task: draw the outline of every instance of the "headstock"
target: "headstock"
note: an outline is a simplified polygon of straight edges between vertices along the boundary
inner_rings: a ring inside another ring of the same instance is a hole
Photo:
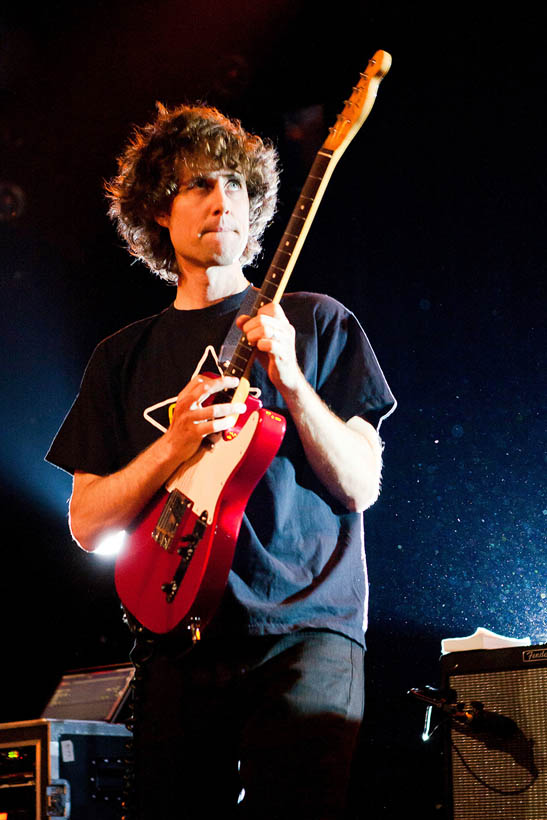
[[[375,100],[379,84],[390,68],[392,60],[390,53],[379,50],[373,55],[366,68],[365,72],[361,73],[360,78],[350,97],[345,103],[343,110],[338,116],[335,125],[329,129],[329,135],[322,146],[326,149],[335,152],[342,153],[358,131],[370,113]]]

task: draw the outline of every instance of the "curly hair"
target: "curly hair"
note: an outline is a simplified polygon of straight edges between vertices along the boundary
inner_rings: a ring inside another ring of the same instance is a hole
[[[241,259],[242,265],[250,264],[261,249],[260,240],[275,211],[279,178],[277,151],[272,144],[246,132],[238,121],[227,118],[214,108],[196,105],[181,105],[171,110],[156,102],[157,116],[151,123],[135,130],[134,135],[118,159],[118,174],[104,185],[110,202],[109,215],[116,224],[118,232],[128,245],[129,251],[170,284],[177,284],[178,269],[168,230],[156,223],[156,217],[169,211],[172,201],[178,190],[180,164],[237,170],[245,178],[249,199],[250,222],[248,242]]]

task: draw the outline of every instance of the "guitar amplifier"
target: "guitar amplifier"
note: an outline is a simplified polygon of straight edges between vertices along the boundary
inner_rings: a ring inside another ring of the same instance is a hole
[[[454,690],[459,712],[468,716],[469,720],[459,722],[453,719],[450,728],[445,732],[448,789],[452,820],[547,820],[547,645],[453,652],[443,656],[441,664],[443,687]]]

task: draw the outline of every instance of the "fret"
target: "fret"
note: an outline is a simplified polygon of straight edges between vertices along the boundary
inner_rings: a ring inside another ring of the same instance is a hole
[[[238,367],[236,363],[230,361],[224,366],[223,370],[223,374],[233,376],[240,378],[243,374],[245,368]],[[230,393],[230,391],[233,395],[234,390],[228,390],[225,392]]]
[[[297,214],[292,216],[289,222],[288,229],[291,235],[299,237],[302,227],[302,223],[308,216],[311,205],[307,205]]]
[[[279,256],[282,252],[283,249],[282,249],[278,247],[274,256],[274,261],[276,265],[276,266],[280,267],[283,271],[285,270],[285,266],[283,258]]]
[[[317,194],[320,184],[315,184],[312,180],[313,184],[308,180],[305,184],[306,196],[299,199],[293,213],[300,213],[304,210],[309,210]]]
[[[276,285],[279,286],[285,274],[287,264],[291,260],[287,258],[283,259],[277,255],[277,251],[276,253],[275,260],[277,265],[277,269],[281,271],[281,272],[275,282]]]
[[[317,177],[310,175],[305,182],[303,188],[302,193],[304,199],[311,199],[314,197],[317,190],[323,178],[324,174],[322,174],[321,177]],[[301,195],[298,200],[302,199]]]
[[[231,364],[234,366],[238,366],[238,361],[244,362],[242,367],[240,364],[240,368],[242,371],[244,370],[249,358],[248,352],[242,353],[241,354],[236,351],[233,355]]]
[[[237,346],[236,347],[236,352],[239,347],[240,347],[250,351],[252,350],[252,346],[248,343],[246,335],[242,335],[238,342]]]
[[[250,345],[238,343],[234,352],[233,357],[234,360],[242,360],[246,359],[253,349]],[[234,364],[237,364],[237,361],[233,361]]]
[[[284,269],[277,265],[275,270],[270,270],[264,280],[264,285],[271,285],[277,287],[280,279],[284,273]]]
[[[277,291],[278,287],[278,282],[265,281],[261,289],[264,294],[268,298],[272,301]]]
[[[233,354],[230,362],[230,366],[240,367],[240,369],[244,369],[249,357],[253,350],[251,346],[246,345],[238,344]],[[239,363],[239,362],[243,362],[243,368]]]
[[[255,303],[257,312],[262,306],[263,306],[268,303],[271,303],[272,299],[267,296],[263,294],[262,289],[261,289],[259,297]]]

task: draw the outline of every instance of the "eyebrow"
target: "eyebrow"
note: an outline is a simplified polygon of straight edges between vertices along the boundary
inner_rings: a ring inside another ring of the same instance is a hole
[[[202,170],[196,170],[187,178],[182,177],[179,184],[186,184],[195,180],[211,176],[234,177],[238,177],[244,180],[244,175],[241,171],[228,169],[206,169]]]

